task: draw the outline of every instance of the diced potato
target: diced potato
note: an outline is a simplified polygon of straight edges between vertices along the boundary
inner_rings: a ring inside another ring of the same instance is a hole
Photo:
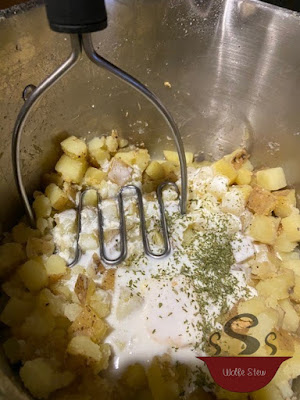
[[[89,167],[86,172],[84,178],[83,183],[88,186],[95,186],[99,185],[102,181],[106,179],[106,173],[103,171],[97,168],[91,167]]]
[[[129,143],[128,140],[127,140],[123,138],[118,138],[118,140],[119,148],[123,148],[129,145],[127,144]]]
[[[37,297],[37,306],[40,308],[41,312],[49,310],[53,316],[57,317],[60,316],[64,316],[64,312],[65,302],[63,297],[58,295],[54,295],[48,288],[44,288],[46,289],[41,290]]]
[[[289,297],[290,289],[294,286],[295,282],[295,278],[294,274],[292,270],[288,270],[286,269],[275,277],[261,281],[257,284],[256,289],[258,291],[259,295],[265,298],[267,306],[276,307],[277,301],[280,300],[286,299]]]
[[[23,223],[19,223],[19,224],[15,226],[12,230],[13,239],[15,242],[23,244],[26,243],[30,236],[31,237],[37,237],[39,236],[39,232],[38,231],[31,228],[25,224]]]
[[[82,307],[78,304],[74,303],[70,303],[70,304],[65,305],[64,310],[64,315],[72,322],[76,320],[82,311]]]
[[[274,209],[276,205],[276,197],[269,191],[257,185],[255,185],[250,195],[248,200],[247,207],[253,212],[260,215],[270,215],[271,213]]]
[[[20,370],[20,375],[23,382],[25,386],[31,393],[35,398],[39,399],[43,399],[48,398],[49,394],[59,389],[67,386],[71,383],[75,376],[69,371],[60,371],[52,361],[41,358],[37,358],[33,360],[27,361]]]
[[[252,164],[248,158],[243,164],[242,167],[242,169],[246,169],[252,172],[254,169],[253,165]]]
[[[291,269],[296,275],[300,276],[300,259],[290,259],[288,260],[284,260],[282,263],[282,264],[284,268]]]
[[[269,261],[259,261],[253,260],[251,267],[252,273],[253,274],[255,278],[262,279],[267,279],[272,277],[276,275],[277,269],[276,265]]]
[[[55,319],[53,315],[49,311],[44,309],[42,310],[37,308],[28,316],[20,328],[21,336],[26,338],[35,337],[43,337],[49,335],[53,330],[55,326]]]
[[[143,300],[137,295],[132,293],[130,289],[126,287],[122,287],[120,291],[120,294],[116,310],[116,315],[119,320],[123,319],[124,318],[141,307],[143,303]]]
[[[87,206],[96,207],[98,202],[98,200],[97,191],[92,189],[86,191],[83,197],[83,206]]]
[[[73,292],[69,289],[70,288],[62,283],[64,282],[59,281],[58,282],[51,284],[51,290],[54,294],[61,295],[67,300],[71,300]]]
[[[277,218],[269,216],[259,215],[255,215],[251,223],[249,232],[254,240],[259,242],[271,245],[275,243],[277,232],[279,222]]]
[[[39,195],[41,196],[37,196],[33,203],[33,208],[35,212],[36,218],[48,218],[51,214],[52,209],[50,201],[45,195]]]
[[[133,170],[132,168],[120,159],[116,158],[114,158],[111,162],[108,174],[108,179],[113,182],[120,186],[122,186],[126,184],[131,177]]]
[[[282,218],[287,217],[291,214],[296,206],[296,199],[295,190],[293,189],[291,190],[283,190],[275,192],[273,192],[273,194],[276,198],[276,205],[274,211],[275,215]]]
[[[111,306],[111,302],[109,294],[105,291],[100,289],[97,289],[95,293],[91,296],[89,303],[91,307],[97,314],[99,318],[104,318],[109,315]]]
[[[237,177],[237,171],[231,163],[227,161],[224,158],[214,163],[213,166],[214,169],[216,174],[222,175],[227,177],[229,180],[229,184],[233,184]]]
[[[14,364],[20,361],[21,359],[21,347],[17,339],[13,337],[11,337],[3,343],[3,349],[6,356],[9,359],[10,363]]]
[[[7,243],[0,246],[0,277],[2,277],[11,272],[26,259],[25,254],[22,245],[18,243]]]
[[[18,272],[23,282],[27,288],[31,291],[36,291],[40,290],[48,284],[48,277],[47,272],[44,265],[36,260],[30,260],[23,264],[20,268]]]
[[[103,165],[105,163],[110,160],[110,154],[108,150],[107,150],[105,137],[100,137],[102,138],[95,137],[95,138],[88,142],[88,148],[89,158],[91,163],[94,167],[98,167]]]
[[[136,364],[129,365],[127,369],[125,371],[122,376],[122,382],[127,386],[135,390],[137,390],[141,389],[147,385],[147,377],[145,372],[145,368],[140,364],[136,363]]]
[[[294,250],[298,244],[297,242],[293,242],[289,240],[288,239],[286,233],[283,231],[281,231],[277,237],[274,244],[274,249],[279,252],[290,252]]]
[[[285,232],[287,239],[291,241],[292,242],[296,242],[300,241],[300,215],[298,214],[294,214],[294,213],[289,216],[281,220],[282,227],[284,232]]]
[[[30,313],[33,307],[32,301],[27,301],[23,299],[13,298],[10,298],[2,312],[0,318],[2,322],[11,327],[19,326],[25,319]]]
[[[63,258],[58,255],[53,254],[49,257],[45,263],[45,265],[46,271],[49,277],[59,279],[60,277],[66,273],[67,265],[66,267],[66,262]]]
[[[50,236],[48,237],[38,238],[32,237],[28,240],[26,248],[26,253],[28,258],[31,259],[41,256],[45,256],[44,255],[48,256],[52,255],[55,249],[53,238]]]
[[[284,172],[282,168],[280,167],[276,167],[278,168],[271,168],[259,171],[256,174],[257,184],[268,190],[274,191],[277,190],[284,188],[287,184]]]
[[[36,222],[36,226],[38,230],[42,235],[46,233],[47,229],[49,229],[49,223],[47,219],[43,218],[38,218]]]
[[[165,174],[166,180],[173,181],[171,182],[176,182],[178,178],[177,177],[178,172],[179,170],[177,165],[169,161],[164,161],[166,162],[162,162],[161,165],[163,167]]]
[[[70,337],[81,335],[82,336],[87,336],[97,343],[102,340],[106,333],[108,328],[106,323],[98,317],[96,313],[92,309],[90,306],[86,306],[75,320],[71,325],[68,330]]]
[[[147,168],[146,169],[146,174],[153,180],[161,180],[165,178],[165,171],[161,164],[159,162],[155,161],[151,161]]]
[[[86,304],[90,300],[91,296],[95,293],[95,285],[94,281],[83,274],[79,274],[75,285],[74,291],[82,305]]]
[[[252,172],[246,169],[242,168],[238,170],[238,173],[235,182],[239,185],[249,185],[251,182],[252,176]]]
[[[179,157],[177,152],[176,151],[172,151],[164,150],[163,153],[166,160],[171,162],[175,164],[175,165],[179,165]],[[193,163],[194,155],[192,152],[185,152],[186,161],[188,165],[192,164]]]
[[[117,152],[118,148],[118,140],[117,138],[112,136],[108,136],[107,138],[106,136],[106,145],[107,149],[110,153],[114,153]]]
[[[246,301],[243,301],[238,304],[238,314],[249,313],[254,315],[258,315],[266,311],[266,306],[264,302],[264,299],[260,297],[255,297]]]
[[[72,158],[76,159],[81,158],[85,158],[87,155],[87,147],[86,143],[82,140],[74,136],[71,136],[61,142],[61,145],[62,149],[66,155]]]
[[[168,362],[164,362],[158,357],[154,357],[153,361],[148,369],[147,374],[148,383],[154,400],[174,400],[179,398],[179,387],[175,377]]]
[[[126,163],[126,164],[131,166],[135,164],[137,165],[142,172],[145,170],[148,165],[150,161],[150,156],[147,149],[138,149],[126,152],[124,151],[116,153],[115,158],[119,159]]]
[[[105,271],[103,279],[101,284],[101,288],[105,290],[112,290],[114,289],[115,281],[115,277],[116,269],[114,268],[110,268]]]
[[[87,164],[85,160],[77,159],[73,159],[68,156],[64,154],[59,160],[56,165],[55,167],[56,171],[60,173],[63,177],[64,181],[73,183],[80,184],[82,180],[87,169]]]
[[[285,313],[283,321],[282,328],[290,332],[296,332],[299,326],[300,319],[296,312],[291,303],[288,299],[284,299],[284,300],[279,301],[279,304]]]
[[[67,349],[67,353],[72,356],[76,357],[74,361],[77,366],[83,368],[87,366],[91,368],[96,375],[102,370],[107,368],[109,359],[111,353],[109,344],[102,344],[98,345],[89,338],[85,336],[78,336],[73,338],[72,338],[68,345]]]
[[[49,198],[51,205],[54,209],[61,211],[64,209],[68,201],[68,197],[64,191],[55,184],[53,183],[49,185],[48,185],[45,191],[46,196]]]
[[[81,233],[80,235],[79,244],[82,251],[85,252],[89,250],[96,250],[99,246],[99,242],[98,237],[96,234],[92,233],[91,234],[85,233]]]
[[[249,157],[249,156],[246,150],[241,148],[238,148],[230,154],[225,156],[224,159],[229,162],[230,162],[233,167],[237,170],[239,170],[247,160]]]

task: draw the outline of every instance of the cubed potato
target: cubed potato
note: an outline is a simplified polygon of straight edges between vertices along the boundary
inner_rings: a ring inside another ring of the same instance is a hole
[[[284,190],[273,192],[273,196],[274,195],[276,199],[276,203],[274,211],[275,215],[282,218],[287,217],[291,214],[296,206],[296,198],[295,191],[296,190],[293,189],[289,190]]]
[[[111,162],[110,167],[108,173],[108,179],[113,182],[120,186],[124,185],[130,180],[133,170],[130,166],[120,159],[116,158],[113,158]]]
[[[267,306],[276,307],[277,301],[289,298],[289,294],[295,283],[295,276],[293,271],[286,269],[275,277],[261,281],[257,284],[256,289],[259,295],[265,298]]]
[[[8,301],[1,314],[0,319],[2,322],[11,327],[19,326],[25,319],[30,313],[33,307],[33,302],[28,300],[20,299],[11,297]]]
[[[66,300],[71,301],[72,297],[73,291],[71,291],[69,287],[65,285],[62,281],[57,281],[59,282],[52,283],[50,288],[53,293],[57,295],[62,295],[65,299]]]
[[[141,364],[136,363],[134,364],[128,366],[128,367],[122,375],[121,379],[124,384],[129,387],[135,390],[139,390],[146,386],[147,384],[147,378],[146,374],[145,369]]]
[[[148,384],[150,388],[154,400],[174,400],[179,398],[179,386],[174,375],[175,375],[171,368],[170,364],[168,362],[164,362],[158,357],[154,357],[149,368],[148,367],[147,374]]]
[[[55,184],[53,183],[46,187],[45,192],[46,195],[49,199],[52,207],[56,210],[62,211],[65,207],[68,202],[68,197],[64,191]]]
[[[252,164],[248,158],[243,164],[242,167],[244,169],[246,169],[252,172],[254,169],[253,165]]]
[[[256,184],[250,194],[247,204],[247,207],[254,213],[261,215],[270,215],[273,210],[275,209],[276,203],[276,197],[269,191],[257,185]]]
[[[279,301],[279,304],[285,313],[283,321],[282,328],[290,332],[295,332],[298,330],[300,319],[288,298],[283,300]]]
[[[55,364],[51,360],[47,360],[42,358],[36,358],[36,359],[28,361],[27,360],[20,370],[20,375],[25,387],[26,387],[35,398],[40,399],[46,399],[53,392],[61,388],[68,386],[72,382],[75,377],[70,371],[63,371],[59,370]]]
[[[41,309],[36,307],[31,313],[25,320],[23,324],[21,325],[20,329],[20,333],[21,337],[25,338],[29,338],[33,337],[38,338],[46,336],[52,333],[54,329],[55,325],[55,318],[49,310]]]
[[[51,314],[56,317],[60,316],[64,316],[64,308],[66,303],[64,298],[61,296],[53,294],[48,288],[45,288],[41,290],[41,291],[37,296],[36,300],[36,304],[42,312],[45,311],[45,312],[50,311]]]
[[[21,355],[21,347],[19,342],[16,338],[12,337],[11,337],[3,343],[3,349],[6,356],[9,360],[11,364],[14,364],[20,361],[22,356]]]
[[[269,216],[259,215],[255,215],[252,220],[249,231],[250,234],[254,240],[266,244],[273,245],[275,242],[277,234],[278,224],[279,222],[277,218]]]
[[[0,277],[2,277],[11,272],[26,259],[25,253],[21,244],[17,243],[6,243],[0,246]]]
[[[67,319],[72,322],[76,320],[82,311],[82,307],[78,304],[74,303],[69,303],[71,304],[66,304],[64,308],[64,314]]]
[[[178,178],[179,168],[177,165],[169,161],[164,161],[166,162],[162,162],[161,165],[163,167],[165,174],[165,179],[174,182],[176,182]]]
[[[238,314],[249,313],[254,315],[258,315],[266,311],[266,306],[263,298],[261,297],[254,297],[250,299],[249,300],[243,301],[238,304]]]
[[[40,235],[39,234],[38,230],[33,229],[24,223],[23,224],[22,222],[17,225],[13,227],[12,231],[13,239],[15,242],[23,244],[27,242],[27,240],[31,237],[37,237]]]
[[[249,156],[246,150],[241,148],[238,148],[230,154],[227,155],[223,158],[227,161],[230,162],[233,167],[237,170],[239,170],[247,160],[249,157]]]
[[[82,311],[79,315],[71,325],[68,330],[69,335],[72,337],[80,335],[82,336],[86,336],[90,337],[93,341],[97,343],[104,338],[108,328],[107,324],[97,316],[97,314],[93,311],[91,307],[85,306]]]
[[[118,138],[118,142],[119,148],[124,148],[129,145],[127,144],[129,143],[128,140],[127,140],[123,138]]]
[[[49,235],[48,237],[39,238],[33,237],[29,238],[26,247],[26,253],[28,258],[31,259],[41,256],[45,256],[44,255],[48,256],[52,255],[55,249],[53,238]]]
[[[265,261],[259,261],[253,260],[251,263],[251,271],[253,275],[253,278],[260,279],[267,279],[272,277],[276,275],[277,271],[277,266],[271,262],[267,260]]]
[[[61,142],[61,145],[62,149],[66,155],[74,159],[83,158],[87,157],[87,147],[86,143],[82,140],[74,136],[71,136]]]
[[[90,301],[91,296],[95,293],[95,285],[94,281],[84,274],[80,273],[77,278],[77,280],[75,286],[74,291],[78,298],[79,302],[83,305]]]
[[[59,160],[56,165],[55,167],[56,171],[60,173],[63,177],[64,181],[72,183],[80,184],[82,180],[87,169],[87,164],[85,160],[79,159],[73,159],[70,157],[64,154]]]
[[[91,190],[87,190],[84,194],[83,199],[83,206],[97,207],[98,200],[97,191],[92,189]]]
[[[89,159],[91,163],[94,167],[98,167],[103,165],[110,160],[110,154],[108,150],[107,150],[105,137],[101,137],[101,138],[96,137],[89,141],[88,143],[88,147]]]
[[[120,295],[118,301],[118,303],[116,309],[116,315],[119,320],[123,319],[131,313],[142,307],[143,303],[143,302],[142,298],[137,295],[132,293],[130,289],[126,287],[122,287],[120,290]]]
[[[45,265],[46,271],[49,277],[58,279],[63,275],[65,274],[67,269],[66,262],[63,258],[58,255],[54,254],[49,257],[45,263]]]
[[[91,308],[95,311],[99,318],[104,318],[109,315],[111,307],[111,302],[109,293],[103,290],[99,289],[97,289],[93,295],[91,297],[89,301]]]
[[[97,168],[91,167],[89,167],[86,172],[84,177],[83,184],[87,185],[88,186],[95,186],[99,185],[102,181],[106,179],[107,175],[105,172]]]
[[[40,232],[40,234],[44,235],[49,228],[50,228],[48,220],[44,218],[38,218],[36,222],[36,226],[38,231]]]
[[[213,166],[214,170],[217,175],[221,175],[226,176],[229,180],[229,184],[233,184],[237,177],[237,171],[231,163],[223,158],[223,159],[220,160],[214,163]]]
[[[20,268],[18,272],[25,286],[31,291],[36,291],[40,290],[48,284],[48,277],[46,269],[44,265],[40,262],[34,260],[30,260],[23,264]]]
[[[282,264],[284,268],[291,269],[295,274],[296,275],[300,276],[300,259],[286,259],[288,260],[283,260]]]
[[[46,218],[50,217],[52,209],[50,201],[45,195],[41,195],[36,197],[33,203],[33,208],[35,212],[36,218]]]
[[[98,236],[94,233],[89,234],[87,233],[81,233],[80,235],[79,244],[82,251],[85,252],[89,250],[96,250],[99,246],[99,241]]]
[[[295,213],[294,215],[294,213],[289,216],[284,218],[282,218],[281,222],[284,233],[285,232],[287,239],[291,241],[292,242],[296,242],[300,241],[300,215]]]
[[[274,249],[279,252],[290,252],[294,250],[298,244],[297,242],[293,242],[288,239],[286,234],[284,231],[280,231],[280,232],[275,241],[274,245]]]
[[[108,367],[109,358],[111,353],[109,344],[106,343],[98,345],[89,338],[85,336],[78,336],[73,338],[72,338],[68,345],[67,349],[67,353],[71,356],[71,364],[73,360],[73,365],[81,370],[86,367],[90,367],[95,374],[97,374],[102,370]]]
[[[53,183],[60,187],[62,187],[64,182],[62,176],[56,172],[51,172],[43,175],[42,182],[44,187],[46,187],[50,184]]]
[[[271,168],[263,170],[257,172],[256,175],[257,184],[262,187],[266,189],[271,191],[275,191],[284,188],[287,184],[284,172],[282,168],[280,167],[276,167],[278,168]]]
[[[105,141],[107,149],[110,153],[114,153],[117,152],[118,148],[118,139],[116,137],[112,136],[108,136]]]
[[[165,178],[165,171],[161,164],[159,162],[155,161],[151,161],[147,168],[146,169],[146,174],[153,180],[161,180]]]
[[[179,157],[177,151],[172,151],[164,150],[163,153],[166,160],[171,162],[175,164],[175,165],[179,165]],[[187,165],[189,165],[193,163],[194,155],[192,152],[185,152],[186,161]]]
[[[115,277],[116,269],[114,268],[110,268],[105,271],[103,279],[101,284],[101,288],[104,290],[114,290],[115,281]]]
[[[238,170],[238,173],[235,182],[239,185],[248,185],[250,184],[252,179],[252,175],[253,175],[251,171],[250,171],[246,169],[242,168]]]
[[[148,165],[150,161],[150,156],[147,149],[138,149],[137,150],[133,150],[126,152],[124,151],[116,153],[115,158],[119,159],[126,163],[126,164],[131,166],[136,165],[137,165],[142,172],[145,170]]]

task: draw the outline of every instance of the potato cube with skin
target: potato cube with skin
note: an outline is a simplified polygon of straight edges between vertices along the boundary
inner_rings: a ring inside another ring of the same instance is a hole
[[[68,330],[69,335],[72,337],[80,335],[82,336],[86,336],[90,337],[92,341],[98,342],[103,339],[107,331],[108,327],[106,323],[98,317],[96,313],[89,306],[85,306],[82,311],[79,315],[71,325]]]
[[[84,178],[83,183],[88,186],[95,186],[100,185],[101,182],[106,179],[106,173],[103,171],[97,168],[91,167],[89,167],[86,172]]]
[[[58,279],[63,275],[65,274],[67,269],[66,262],[63,258],[58,255],[54,254],[49,257],[45,263],[46,273],[47,271],[48,276],[52,278],[55,277]]]
[[[46,218],[50,217],[52,209],[50,201],[45,195],[40,195],[36,197],[33,203],[33,208],[35,212],[36,218]]]
[[[85,275],[81,273],[77,276],[77,280],[75,286],[74,291],[78,298],[78,299],[82,305],[86,304],[90,300],[91,296],[95,293],[95,284],[93,280],[89,278]]]
[[[282,328],[290,332],[296,332],[299,326],[300,319],[288,298],[283,300],[279,301],[279,304],[285,313],[283,321]]]
[[[30,260],[23,264],[20,268],[18,272],[21,279],[27,288],[31,291],[36,291],[40,290],[48,284],[48,277],[46,269],[44,265],[40,262],[34,260]]]
[[[294,213],[289,216],[284,218],[282,218],[281,222],[284,233],[285,232],[287,239],[291,241],[292,242],[296,242],[300,241],[300,215],[295,213],[294,215]]]
[[[259,171],[256,174],[257,184],[268,190],[275,191],[283,188],[287,186],[285,175],[283,170],[280,166],[276,168],[271,168]]]
[[[59,159],[55,167],[56,171],[60,173],[63,177],[64,181],[72,183],[80,184],[83,178],[87,168],[87,164],[85,160],[77,159],[73,159],[65,154]]]
[[[273,210],[275,209],[276,203],[276,197],[269,191],[257,185],[256,184],[250,194],[247,204],[247,207],[254,213],[261,215],[270,215]]]
[[[259,215],[255,215],[252,220],[250,227],[249,232],[253,239],[256,241],[267,244],[272,245],[274,244],[276,239],[278,226],[279,222],[277,218],[269,216]]]
[[[276,199],[276,203],[274,211],[275,215],[282,218],[287,217],[293,212],[295,207],[296,207],[296,199],[295,190],[293,189],[291,190],[284,190],[273,192],[273,196],[274,195]]]
[[[231,184],[236,180],[237,176],[237,171],[232,164],[224,159],[221,159],[213,164],[214,172],[215,170],[216,175],[221,175],[226,176],[229,180],[229,184]]]
[[[68,386],[72,382],[75,377],[72,372],[68,371],[62,371],[58,369],[54,362],[46,359],[40,358],[33,359],[35,360],[26,361],[20,370],[20,375],[25,387],[26,387],[35,398],[40,399],[46,399],[53,392],[61,388]]]
[[[121,160],[116,158],[114,158],[111,162],[108,174],[108,179],[113,182],[120,186],[124,185],[128,182],[131,177],[133,169],[131,167]]]
[[[99,289],[97,289],[95,293],[90,297],[89,303],[92,309],[95,311],[99,318],[104,318],[109,315],[111,307],[111,302],[109,293],[103,290]]]
[[[171,162],[175,164],[175,165],[179,165],[179,157],[177,152],[176,151],[172,151],[164,150],[163,153],[166,160]],[[188,165],[192,164],[193,163],[194,155],[192,152],[185,152],[186,161]]]
[[[25,319],[30,313],[33,307],[33,302],[29,301],[12,297],[9,300],[1,313],[0,320],[7,325],[11,327],[19,326]]]
[[[82,140],[74,136],[71,136],[61,142],[61,145],[62,149],[66,155],[72,158],[76,159],[81,158],[85,158],[87,155],[87,147],[86,143]]]
[[[48,185],[45,191],[46,196],[49,198],[51,205],[55,210],[62,211],[65,207],[68,202],[68,197],[64,191],[55,184],[53,182],[52,184]]]
[[[238,173],[235,182],[239,185],[248,185],[251,183],[252,175],[253,175],[251,171],[250,171],[246,169],[242,168],[238,170]]]
[[[153,180],[161,180],[165,178],[165,171],[164,169],[159,162],[155,161],[152,161],[145,170],[147,175]]]

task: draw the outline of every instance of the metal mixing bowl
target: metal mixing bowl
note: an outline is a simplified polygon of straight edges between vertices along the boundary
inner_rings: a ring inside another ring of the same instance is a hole
[[[215,159],[243,144],[249,149],[256,166],[283,166],[290,184],[299,187],[300,158],[298,152],[300,140],[300,14],[251,0],[107,0],[110,25],[107,30],[94,35],[95,44],[101,54],[144,82],[159,95],[173,114],[180,128],[187,150],[197,151],[198,159]],[[29,193],[39,187],[39,179],[43,171],[49,170],[56,160],[60,141],[68,132],[76,135],[91,136],[109,133],[112,128],[135,142],[143,142],[159,158],[163,149],[173,147],[168,130],[161,118],[149,103],[122,83],[83,59],[55,88],[51,89],[35,109],[26,126],[22,146],[22,154],[25,180]],[[11,167],[10,144],[13,125],[22,101],[21,94],[27,84],[37,84],[67,56],[69,51],[69,39],[64,35],[51,32],[47,25],[44,8],[40,6],[7,15],[0,15],[0,129],[2,141],[0,156],[0,219],[3,229],[7,229],[23,212],[17,197]],[[0,366],[0,398],[17,400],[25,398],[13,374],[3,361]],[[166,81],[171,83],[171,88],[163,86]]]

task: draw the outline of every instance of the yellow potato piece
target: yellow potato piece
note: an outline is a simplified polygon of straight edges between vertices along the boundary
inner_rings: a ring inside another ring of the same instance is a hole
[[[179,165],[179,158],[178,153],[174,151],[164,150],[163,153],[166,160],[171,162],[177,165]],[[194,155],[192,152],[185,152],[186,161],[188,165],[192,164],[193,163]]]
[[[64,153],[70,157],[75,159],[80,158],[85,158],[87,155],[87,146],[84,140],[82,140],[74,136],[71,136],[61,142],[61,146]]]
[[[85,160],[78,159],[74,159],[64,154],[59,160],[55,166],[55,170],[61,174],[64,180],[64,181],[72,183],[80,184],[83,178],[87,168],[87,164]]]
[[[282,168],[281,167],[277,167],[275,168],[271,168],[259,171],[256,174],[257,184],[268,190],[274,191],[277,190],[284,188],[287,184],[284,172]]]
[[[259,215],[255,215],[251,223],[249,231],[250,235],[252,236],[254,240],[259,242],[271,245],[275,243],[277,232],[279,221],[277,218],[269,216]]]

